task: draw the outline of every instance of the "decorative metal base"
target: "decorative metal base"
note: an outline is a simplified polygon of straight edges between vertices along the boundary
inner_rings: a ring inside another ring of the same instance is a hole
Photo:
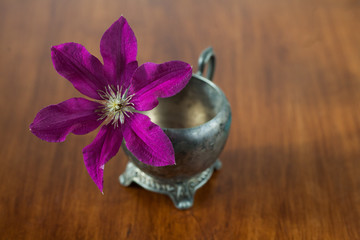
[[[220,160],[216,160],[216,162],[210,167],[199,174],[185,181],[178,182],[169,180],[158,179],[148,175],[142,171],[131,162],[128,162],[126,169],[123,174],[120,175],[119,179],[120,183],[124,186],[129,186],[133,181],[145,189],[150,191],[168,195],[172,200],[176,208],[181,209],[187,209],[193,206],[194,197],[196,190],[203,186],[210,178],[214,170],[219,170],[222,164]]]

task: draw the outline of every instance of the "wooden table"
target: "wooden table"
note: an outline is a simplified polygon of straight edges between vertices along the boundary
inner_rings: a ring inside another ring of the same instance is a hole
[[[283,0],[167,1],[155,0],[109,1],[5,0],[0,2],[0,122],[0,239],[252,239],[360,239],[360,2],[353,0],[301,0],[287,1]],[[80,136],[70,135],[64,143],[57,144],[41,141],[29,132],[29,126],[38,111],[46,105],[54,104],[75,96],[81,96],[68,81],[59,76],[53,68],[50,56],[50,46],[66,42],[81,42],[90,52],[99,57],[99,42],[103,32],[122,14],[127,18],[138,39],[138,62],[143,63],[149,61],[158,63],[176,59],[188,62],[196,68],[198,55],[206,46],[213,46],[218,60],[214,81],[224,91],[232,106],[233,118],[229,139],[221,157],[223,168],[214,174],[210,181],[196,193],[194,207],[185,211],[176,210],[167,196],[149,192],[137,186],[126,188],[119,184],[118,177],[128,161],[122,151],[105,166],[104,197],[98,190],[86,171],[82,157],[82,148],[91,142],[96,133]]]

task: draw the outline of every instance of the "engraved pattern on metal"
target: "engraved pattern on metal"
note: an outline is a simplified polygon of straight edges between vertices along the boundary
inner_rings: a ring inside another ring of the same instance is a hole
[[[176,208],[181,209],[187,209],[193,206],[195,192],[201,187],[209,180],[212,175],[214,170],[219,170],[222,164],[218,159],[213,165],[205,170],[199,174],[186,180],[182,181],[176,181],[160,179],[155,178],[147,174],[142,171],[131,162],[128,162],[127,166],[125,171],[119,178],[120,183],[124,186],[129,186],[133,181],[145,189],[150,191],[159,193],[164,194],[169,196],[173,202]]]

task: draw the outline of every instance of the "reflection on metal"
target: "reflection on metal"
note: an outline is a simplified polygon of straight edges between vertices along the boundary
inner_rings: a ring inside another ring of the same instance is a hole
[[[146,113],[154,123],[158,124],[164,131],[172,142],[174,148],[176,165],[161,167],[156,167],[145,164],[140,161],[122,144],[124,151],[129,157],[129,162],[125,171],[120,177],[120,183],[127,187],[131,182],[136,182],[141,186],[148,190],[165,194],[171,197],[176,207],[183,209],[190,208],[193,204],[193,198],[195,191],[207,182],[211,176],[214,169],[219,169],[221,164],[218,158],[226,142],[229,132],[231,121],[231,111],[230,106],[223,92],[211,81],[201,76],[204,72],[205,64],[208,64],[207,71],[207,76],[211,79],[215,65],[215,56],[211,48],[204,50],[199,59],[199,71],[193,75],[187,86],[179,93],[171,98],[159,99],[159,105],[154,109]]]

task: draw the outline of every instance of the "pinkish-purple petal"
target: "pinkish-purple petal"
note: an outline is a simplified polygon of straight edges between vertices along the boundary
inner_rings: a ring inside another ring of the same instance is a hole
[[[164,98],[172,96],[181,91],[188,83],[192,75],[192,69],[190,65],[184,62],[178,61],[170,61],[162,64],[146,63],[140,66],[135,72],[133,76],[129,92],[129,94],[135,94],[132,100],[132,102],[137,110],[142,111],[150,110],[157,106],[158,102],[157,98]]]
[[[125,142],[127,147],[137,159],[147,164],[155,166],[162,166],[171,165],[175,164],[174,150],[171,142],[167,136],[159,126],[151,122],[149,117],[138,113],[134,113],[133,115],[126,119],[125,124],[123,127],[123,134]]]
[[[66,43],[51,47],[51,53],[53,64],[56,70],[60,75],[69,80],[78,91],[87,96],[96,99],[101,99],[98,93],[98,90],[104,90],[108,83],[104,74],[103,64],[94,56],[89,53],[82,45],[75,43]]]
[[[50,105],[39,111],[30,127],[31,132],[38,137],[43,140],[51,142],[60,142],[64,141],[67,135],[72,132],[79,135],[86,134],[96,129],[102,122],[98,120],[99,116],[96,110],[103,105],[101,104],[81,98],[73,98],[55,105]]]
[[[100,44],[100,51],[103,58],[104,63],[104,67],[107,74],[112,85],[120,85],[126,88],[129,86],[131,77],[133,73],[138,66],[136,59],[137,53],[137,41],[133,31],[124,17],[120,17],[117,21],[115,21],[105,33],[102,37]]]
[[[86,146],[83,150],[83,154],[85,165],[90,176],[95,183],[101,192],[103,189],[103,173],[105,164],[117,153],[121,145],[123,137],[121,131],[121,127],[114,128],[114,126],[110,124],[102,126],[102,127],[94,140],[90,145]]]

